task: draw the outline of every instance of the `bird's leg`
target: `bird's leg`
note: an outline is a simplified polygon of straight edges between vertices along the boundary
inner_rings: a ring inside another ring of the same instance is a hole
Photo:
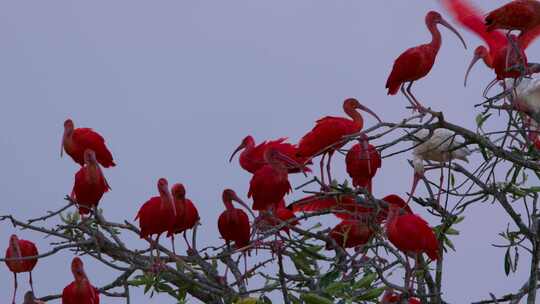
[[[17,280],[17,276],[15,272],[13,272],[14,278],[14,289],[12,301],[12,304],[16,304],[15,300],[16,296],[17,289],[18,285]]]
[[[326,153],[324,153],[321,155],[320,164],[320,168],[321,182],[324,186],[325,185],[324,174],[324,168],[323,170],[324,164],[324,160]]]
[[[441,165],[440,172],[440,180],[438,192],[437,197],[437,203],[440,204],[440,198],[442,191],[443,182],[444,178],[444,169]]]
[[[411,107],[413,110],[414,113],[414,110],[416,106],[416,105],[413,100],[407,93],[405,89],[405,84],[402,84],[401,89],[400,89],[402,93],[407,99],[411,105]]]
[[[514,36],[510,35],[512,30],[509,30],[507,34],[507,39],[511,48],[511,49],[516,55],[518,59],[519,64],[519,69],[521,77],[523,77],[526,73],[526,65],[525,58],[522,57],[521,51],[515,40]],[[506,58],[506,63],[505,67],[508,68],[509,66],[509,58],[511,52],[509,48],[507,51]],[[514,80],[514,85],[515,87],[516,83]]]
[[[332,150],[328,152],[328,156],[327,163],[326,167],[328,180],[329,184],[333,183],[332,182],[331,171],[331,159],[335,150]]]
[[[171,237],[172,248],[173,250],[173,254],[176,255],[175,246],[175,238],[174,233]]]
[[[243,254],[244,262],[244,277],[243,275],[245,282],[246,286],[248,285],[248,281],[247,264],[247,252],[245,251],[241,254]]]
[[[426,108],[420,103],[412,93],[411,89],[413,84],[413,81],[411,81],[407,87],[406,90],[408,94],[412,99],[416,105],[414,108],[415,109],[421,114],[426,114],[427,112]]]
[[[31,289],[32,293],[34,293],[33,281],[32,276],[32,271],[30,271],[29,274],[29,282]]]
[[[183,233],[183,237],[185,241],[189,251],[190,250],[192,249],[188,241],[187,236],[187,231],[186,229]]]
[[[411,284],[411,268],[407,254],[405,254],[405,262],[406,260],[405,267],[405,288],[408,289],[410,288]]]

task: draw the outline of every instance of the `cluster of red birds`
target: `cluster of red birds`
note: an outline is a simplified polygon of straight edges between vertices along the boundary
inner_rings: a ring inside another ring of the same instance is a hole
[[[231,155],[230,162],[240,150],[239,164],[252,175],[247,196],[253,200],[251,208],[231,189],[224,189],[222,196],[225,209],[218,219],[218,229],[224,241],[240,250],[250,248],[254,230],[264,226],[268,229],[280,225],[280,230],[289,233],[289,229],[299,223],[294,213],[319,211],[329,209],[342,221],[329,232],[328,249],[338,246],[345,248],[362,246],[372,238],[378,226],[384,223],[387,237],[394,246],[408,255],[417,256],[425,252],[431,260],[439,259],[439,245],[435,235],[427,222],[413,212],[404,200],[394,194],[384,197],[378,209],[374,203],[353,195],[312,195],[286,206],[285,196],[292,191],[287,175],[297,173],[307,174],[313,158],[320,156],[320,180],[324,193],[331,181],[331,157],[354,136],[360,141],[349,149],[345,161],[347,171],[355,187],[363,188],[364,194],[371,194],[373,179],[382,163],[380,154],[363,133],[364,120],[358,109],[368,112],[380,121],[376,114],[351,97],[343,102],[343,109],[349,118],[327,116],[316,121],[315,127],[301,138],[297,145],[286,142],[285,138],[263,142],[257,145],[251,136],[247,136]],[[540,2],[533,0],[516,0],[493,11],[483,20],[481,13],[465,0],[442,0],[444,5],[460,23],[480,36],[488,44],[489,50],[482,45],[475,50],[475,56],[466,73],[466,78],[474,63],[481,58],[489,68],[494,69],[497,79],[514,78],[537,71],[538,65],[528,63],[524,51],[540,33]],[[101,167],[108,168],[115,166],[112,155],[101,135],[89,128],[75,128],[72,119],[64,122],[62,149],[82,168],[76,173],[71,198],[76,204],[81,215],[95,213],[102,196],[110,189]],[[177,182],[169,189],[168,181],[162,177],[157,183],[159,196],[152,197],[142,205],[136,217],[139,221],[140,237],[149,241],[153,250],[164,232],[171,238],[173,250],[175,254],[174,235],[182,233],[188,247],[191,248],[185,232],[198,224],[199,214],[193,202],[187,198],[185,186]],[[415,110],[422,112],[427,111],[411,92],[412,84],[427,75],[433,66],[442,41],[437,24],[447,27],[465,43],[461,36],[439,13],[432,11],[426,15],[426,24],[433,37],[431,42],[407,50],[397,58],[386,85],[389,94],[395,95],[400,89]],[[6,264],[14,275],[15,289],[12,302],[16,303],[17,273],[28,272],[33,293],[32,272],[39,258],[37,246],[12,234],[6,254]],[[80,258],[74,257],[71,268],[75,279],[63,291],[62,304],[99,304],[99,292],[88,280]],[[396,303],[402,296],[389,292],[383,299],[384,303]],[[243,209],[234,207],[233,200],[253,216],[255,228],[251,226],[249,217]],[[499,29],[522,31],[517,37],[509,33],[505,36]],[[37,303],[30,292],[28,303]],[[416,299],[409,299],[409,303],[418,303]],[[252,210],[259,212],[257,217]],[[155,235],[155,241],[150,238]]]

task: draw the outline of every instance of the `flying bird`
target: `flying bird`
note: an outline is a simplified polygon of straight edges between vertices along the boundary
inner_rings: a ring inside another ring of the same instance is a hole
[[[87,149],[84,153],[85,164],[75,175],[75,180],[72,192],[71,197],[78,205],[79,213],[82,215],[88,214],[92,210],[97,207],[102,197],[110,188],[97,160],[94,151]]]
[[[186,236],[187,230],[194,228],[200,218],[197,209],[191,200],[186,198],[186,192],[185,188],[182,183],[178,183],[173,186],[171,190],[173,199],[175,206],[176,211],[176,215],[172,231],[169,232],[167,236],[171,238],[172,243],[173,253],[175,253],[174,234],[182,233],[188,247],[189,249],[190,246]]]
[[[304,163],[307,159],[297,157],[297,146],[286,142],[287,138],[280,138],[276,140],[269,141],[265,141],[256,145],[254,139],[250,134],[243,139],[241,143],[234,151],[230,157],[229,162],[234,158],[235,154],[241,151],[239,158],[239,162],[242,168],[250,173],[254,174],[265,165],[268,164],[264,158],[264,154],[267,149],[273,148],[299,163]],[[297,167],[292,167],[287,169],[289,173],[297,173],[301,171]],[[310,172],[310,168],[304,168],[304,172]]]
[[[465,42],[461,36],[438,12],[431,11],[426,14],[425,21],[426,25],[432,36],[431,43],[424,44],[408,49],[399,56],[395,61],[391,72],[386,83],[386,87],[388,90],[388,95],[395,95],[400,89],[410,103],[413,109],[423,113],[425,109],[412,93],[411,88],[414,82],[426,76],[431,70],[434,64],[442,42],[441,34],[437,28],[437,24],[443,25],[456,34],[466,48]]]
[[[13,233],[10,238],[8,247],[5,254],[6,261],[5,262],[9,270],[13,273],[14,279],[14,290],[12,299],[12,303],[15,304],[16,293],[18,285],[17,280],[17,273],[29,272],[29,283],[33,292],[34,290],[32,276],[32,271],[35,267],[38,261],[38,258],[33,258],[21,260],[19,259],[38,256],[38,250],[34,243],[28,240],[20,239]]]
[[[487,47],[482,45],[477,47],[474,52],[474,56],[466,71],[464,84],[466,85],[468,76],[472,68],[478,60],[482,59],[485,64],[488,68],[493,69],[496,75],[496,80],[501,80],[507,78],[516,78],[521,76],[521,71],[510,68],[522,64],[528,69],[527,74],[535,71],[534,65],[529,65],[525,52],[528,47],[540,34],[540,27],[534,31],[529,31],[519,37],[507,36],[499,31],[489,31],[487,26],[483,22],[483,13],[466,0],[441,0],[444,6],[460,24],[480,37],[486,43]],[[512,49],[510,42],[508,38],[516,39],[516,45],[518,52]],[[488,89],[493,85],[489,84]]]
[[[137,214],[135,220],[139,219],[140,234],[140,238],[152,237],[152,235],[157,235],[155,243],[152,242],[151,251],[155,248],[159,260],[159,252],[158,245],[160,236],[165,232],[173,233],[173,225],[176,219],[176,207],[171,194],[168,188],[168,181],[164,178],[159,178],[157,186],[160,195],[151,198],[141,206]]]
[[[64,150],[74,161],[84,167],[84,152],[87,148],[95,152],[97,160],[104,168],[114,167],[116,165],[113,160],[113,156],[107,147],[106,147],[104,138],[100,134],[89,128],[75,128],[74,123],[71,119],[67,119],[64,123],[64,131],[62,141],[61,154],[62,156]]]
[[[523,35],[527,32],[533,30],[540,25],[540,2],[533,0],[515,0],[504,5],[488,13],[484,20],[488,31],[493,31],[499,29],[505,29],[510,31],[515,30],[521,31],[521,35]]]
[[[75,257],[72,261],[71,268],[74,277],[74,281],[68,285],[63,289],[62,296],[62,304],[99,304],[99,292],[96,287],[92,286],[84,270],[83,262],[79,257]]]
[[[331,158],[334,152],[345,144],[343,137],[361,131],[364,125],[364,121],[357,109],[365,111],[374,116],[379,122],[381,121],[375,113],[363,105],[357,100],[353,98],[348,98],[343,103],[343,110],[350,118],[327,116],[317,120],[314,128],[302,137],[298,145],[298,149],[297,156],[310,159],[322,153],[320,163],[321,179],[324,184],[324,177],[323,168],[325,155],[328,155],[327,166],[326,166],[329,182],[331,182],[330,168]]]

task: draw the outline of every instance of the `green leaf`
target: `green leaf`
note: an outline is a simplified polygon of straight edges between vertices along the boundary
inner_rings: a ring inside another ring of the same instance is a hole
[[[306,294],[301,294],[300,297],[306,304],[333,304],[333,301],[329,299],[318,295],[314,293],[304,293]]]
[[[446,233],[448,235],[459,235],[459,231],[455,229],[451,228],[447,228]]]
[[[327,293],[331,295],[334,295],[342,293],[349,285],[349,284],[344,282],[338,281],[334,282],[332,282],[325,287],[324,290]]]
[[[481,128],[483,125],[492,114],[490,113],[485,115],[481,113],[477,115],[475,120],[478,128]]]
[[[329,272],[322,276],[320,280],[320,285],[323,289],[324,288],[330,284],[330,283],[335,281],[340,275],[340,272],[336,270]]]
[[[443,241],[445,245],[454,251],[456,251],[456,250],[452,242],[453,241],[450,241],[447,237],[443,237]]]
[[[369,287],[372,283],[377,277],[377,274],[375,273],[371,273],[367,274],[361,279],[355,283],[354,282],[353,289],[358,289],[365,288]]]

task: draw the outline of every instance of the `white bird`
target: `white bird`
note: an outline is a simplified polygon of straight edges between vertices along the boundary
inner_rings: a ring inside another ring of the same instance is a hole
[[[540,115],[540,77],[535,77],[531,78],[523,78],[518,84],[513,91],[512,97],[514,105],[519,111],[531,114]],[[530,140],[535,143],[539,143],[538,136],[540,127],[538,122],[528,116],[522,116],[525,128],[530,130],[528,134]],[[513,87],[514,79],[506,79],[504,84],[508,87]],[[500,85],[503,85],[502,81]]]
[[[410,200],[413,195],[419,181],[424,175],[424,161],[431,161],[441,163],[441,164],[456,159],[468,162],[467,156],[471,154],[471,152],[467,147],[463,146],[464,142],[462,139],[458,138],[455,133],[446,129],[434,129],[430,138],[430,131],[426,129],[422,129],[413,134],[416,140],[414,144],[413,157],[414,176],[413,183],[408,201]],[[439,189],[437,200],[439,199],[441,192],[443,177],[443,169],[441,166],[441,173]]]

